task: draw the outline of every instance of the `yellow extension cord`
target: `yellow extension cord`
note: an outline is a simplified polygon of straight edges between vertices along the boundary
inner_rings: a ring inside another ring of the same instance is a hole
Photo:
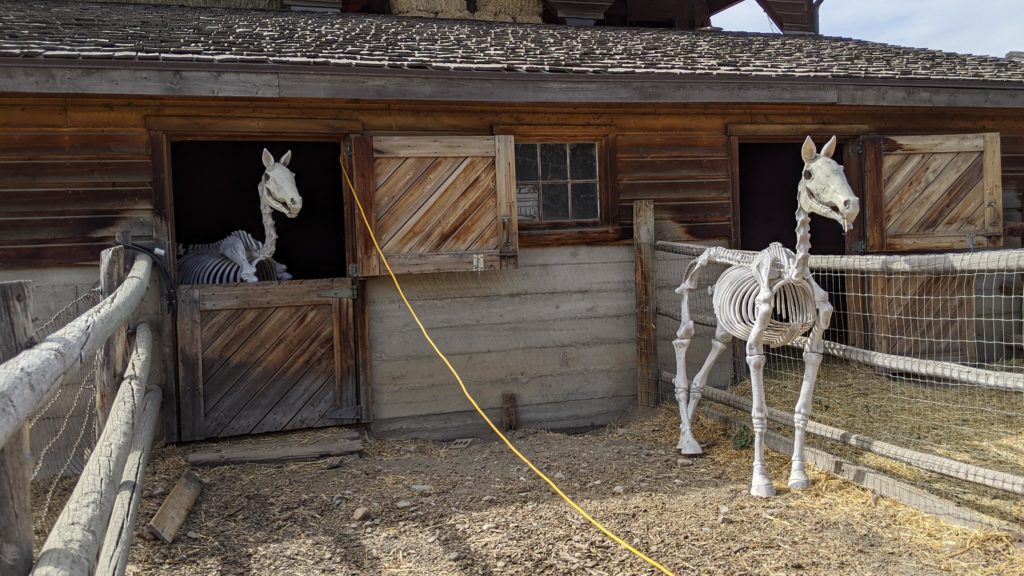
[[[461,377],[449,360],[432,339],[404,292],[380,246],[345,166],[345,160],[343,157],[340,163],[345,181],[351,192],[358,211],[378,254],[408,311],[419,328],[426,341],[452,374],[463,393],[475,410],[491,429],[512,452],[535,474],[548,484],[555,493],[591,524],[612,540],[667,576],[675,576],[670,570],[638,550],[608,529],[592,517],[579,505],[561,490],[557,484],[540,470],[524,455],[512,443],[499,429],[483,411],[468,390]]]

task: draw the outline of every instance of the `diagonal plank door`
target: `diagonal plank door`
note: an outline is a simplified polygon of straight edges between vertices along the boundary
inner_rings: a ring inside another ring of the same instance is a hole
[[[999,134],[985,134],[878,137],[866,140],[868,174],[866,178],[867,197],[868,249],[873,252],[964,249],[975,247],[997,247],[1002,245],[1002,200]]]
[[[182,440],[194,440],[340,424],[337,409],[356,408],[357,400],[352,280],[347,279],[294,281],[279,283],[181,286],[179,290],[178,333]]]
[[[1002,245],[1002,201],[999,134],[968,134],[919,136],[873,137],[865,141],[865,166],[867,243],[870,252],[962,250],[977,247],[997,247]],[[974,311],[975,277],[971,275],[907,275],[876,275],[860,280],[869,294],[873,341],[856,343],[884,353],[927,359],[969,363],[976,360]]]
[[[515,266],[518,245],[514,185],[513,141],[511,136],[463,137],[353,137],[356,191],[368,213],[373,232],[396,273],[494,269]],[[360,275],[373,276],[384,272],[362,222],[357,220],[357,231]]]

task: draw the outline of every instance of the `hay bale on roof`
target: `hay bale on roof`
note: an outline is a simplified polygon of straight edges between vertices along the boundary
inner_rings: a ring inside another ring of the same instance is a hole
[[[390,0],[392,14],[406,16],[436,18],[465,19],[472,18],[472,14],[466,9],[466,0]]]
[[[479,20],[525,23],[542,23],[543,4],[542,0],[477,0],[477,9],[473,17]]]

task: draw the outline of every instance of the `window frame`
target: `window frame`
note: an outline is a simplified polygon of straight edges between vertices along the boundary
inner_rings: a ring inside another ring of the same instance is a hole
[[[617,193],[613,186],[614,139],[612,126],[550,126],[528,125],[495,125],[492,132],[497,135],[513,135],[516,144],[551,144],[594,143],[597,147],[598,219],[592,220],[533,221],[518,220],[520,246],[541,246],[609,242],[618,241],[621,235],[618,214]]]

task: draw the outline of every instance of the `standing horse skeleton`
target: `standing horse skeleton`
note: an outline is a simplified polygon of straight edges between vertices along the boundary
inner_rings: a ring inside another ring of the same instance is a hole
[[[800,151],[805,165],[798,188],[796,253],[776,242],[750,259],[749,254],[718,247],[708,249],[688,266],[682,283],[676,291],[682,298],[680,327],[673,342],[676,353],[677,369],[674,384],[681,420],[678,448],[684,456],[702,454],[702,449],[692,435],[691,423],[711,369],[733,337],[744,339],[752,389],[752,420],[755,437],[751,495],[763,497],[774,496],[774,487],[766,472],[764,460],[764,437],[767,427],[763,374],[765,364],[764,345],[776,347],[790,343],[810,330],[810,335],[803,355],[805,370],[794,418],[795,430],[789,486],[797,490],[811,485],[804,466],[804,437],[811,410],[813,390],[823,355],[823,335],[829,324],[833,309],[824,290],[813,280],[808,267],[810,244],[810,214],[814,213],[835,220],[842,225],[844,233],[850,229],[859,212],[859,204],[846,179],[842,167],[831,158],[836,146],[835,136],[818,152],[809,136]],[[730,264],[713,286],[713,305],[717,324],[709,355],[691,383],[686,377],[686,351],[694,335],[694,325],[689,312],[689,298],[696,288],[700,273],[708,264]]]

